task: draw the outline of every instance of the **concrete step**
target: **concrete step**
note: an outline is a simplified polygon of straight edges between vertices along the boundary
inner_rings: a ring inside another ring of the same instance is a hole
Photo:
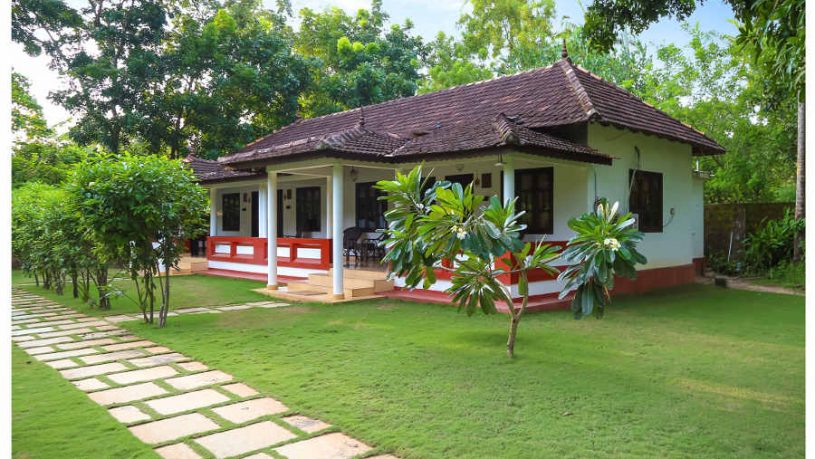
[[[315,284],[308,281],[295,281],[286,283],[287,292],[292,294],[327,295],[331,293],[331,286]],[[376,293],[372,285],[366,286],[344,286],[343,295],[346,299],[371,296]]]
[[[347,268],[343,269],[343,279],[353,279],[376,280],[386,280],[387,273],[383,270],[371,269],[352,269]],[[333,276],[333,267],[328,273],[329,277]]]
[[[344,277],[343,282],[343,288],[365,288],[372,287],[375,293],[379,293],[393,290],[394,287],[393,282],[383,279],[373,279],[348,277]],[[320,274],[309,274],[308,283],[327,287],[333,286],[333,279],[332,275]]]

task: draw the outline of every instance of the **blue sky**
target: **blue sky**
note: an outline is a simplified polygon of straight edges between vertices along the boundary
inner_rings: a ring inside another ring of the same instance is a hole
[[[440,31],[450,34],[457,34],[456,20],[467,7],[463,0],[383,0],[384,9],[391,15],[391,21],[401,23],[409,17],[413,22],[416,32],[426,39],[431,39]],[[61,87],[58,75],[47,67],[48,62],[45,57],[33,58],[25,54],[19,44],[13,44],[11,55],[14,69],[21,72],[31,80],[33,94],[42,105],[48,122],[54,124],[68,120],[70,116],[66,111],[47,100],[48,93]],[[698,22],[703,30],[711,30],[726,34],[736,34],[737,30],[730,21],[733,17],[732,9],[720,0],[708,0],[689,18],[689,22]],[[671,20],[664,20],[652,26],[641,35],[641,39],[653,49],[655,44],[674,43],[680,46],[687,44],[689,37],[681,28],[678,22]],[[321,9],[332,6],[340,7],[351,13],[360,8],[370,7],[370,0],[291,0],[295,13],[305,6],[314,9]],[[568,15],[567,21],[579,24],[583,22],[583,9],[580,1],[568,0],[556,0],[558,24]],[[274,7],[275,0],[264,0],[270,7]],[[75,4],[81,0],[70,0],[68,3]]]

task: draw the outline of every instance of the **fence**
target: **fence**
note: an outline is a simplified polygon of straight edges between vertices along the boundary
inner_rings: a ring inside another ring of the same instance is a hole
[[[729,251],[731,259],[740,259],[743,253],[745,235],[749,234],[760,226],[764,220],[781,219],[787,209],[794,210],[794,203],[749,203],[745,204],[706,204],[704,208],[705,256],[718,255],[726,257]]]

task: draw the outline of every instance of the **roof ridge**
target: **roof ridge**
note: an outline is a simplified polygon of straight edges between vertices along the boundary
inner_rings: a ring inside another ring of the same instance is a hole
[[[669,114],[627,90],[584,68],[573,63],[572,66],[603,83],[607,86],[612,88],[616,91],[621,93],[653,109],[667,118],[684,126],[704,137],[711,142],[718,144],[715,140],[706,135],[704,132],[685,122]]]
[[[598,115],[601,119],[603,114],[600,114],[594,106],[588,93],[577,77],[574,71],[576,66],[569,59],[561,59],[558,63],[570,87],[575,94],[577,100],[583,109],[587,117],[587,121]]]
[[[462,84],[426,93],[400,97],[377,103],[326,114],[311,118],[298,119],[291,123],[280,127],[270,133],[258,138],[244,146],[244,149],[274,135],[291,126],[305,123],[309,123],[345,114],[350,114],[368,108],[385,106],[406,100],[407,99],[423,98],[434,95],[452,92],[464,88],[491,82],[499,80],[506,79],[537,72],[544,72],[554,67],[557,62],[551,64],[543,67],[539,67],[505,75],[497,75],[491,78]]]

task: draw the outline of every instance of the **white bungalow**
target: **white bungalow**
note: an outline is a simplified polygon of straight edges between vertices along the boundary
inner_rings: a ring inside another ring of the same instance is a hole
[[[724,153],[722,148],[713,140],[564,58],[549,67],[292,123],[217,161],[187,158],[203,185],[210,190],[212,206],[207,252],[210,273],[264,278],[270,289],[313,299],[350,299],[378,294],[443,301],[448,284],[442,272],[432,291],[402,291],[382,282],[382,268],[372,242],[384,226],[385,203],[378,201],[374,183],[422,163],[434,178],[474,184],[475,190],[486,195],[517,196],[528,226],[526,239],[565,243],[571,235],[566,221],[592,209],[596,199],[604,197],[637,214],[639,229],[646,234],[640,248],[648,260],[635,281],[619,281],[615,292],[637,292],[691,282],[703,261],[703,179],[692,170],[694,156]],[[540,272],[529,286],[539,308],[562,307],[555,298],[561,287],[550,277]],[[358,253],[348,254],[343,248],[345,231],[356,237]],[[503,280],[516,297],[516,280],[508,276]]]

